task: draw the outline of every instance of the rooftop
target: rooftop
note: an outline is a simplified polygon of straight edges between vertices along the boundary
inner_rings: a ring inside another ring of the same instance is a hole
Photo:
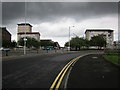
[[[5,32],[6,32],[11,35],[11,33],[5,28],[7,27],[0,27],[1,31],[2,29],[2,33]]]
[[[32,27],[32,25],[28,23],[20,23],[22,24],[17,24],[18,26],[23,25],[28,25]]]
[[[41,41],[53,41],[50,39],[41,39]]]
[[[40,36],[40,33],[38,32],[26,32],[26,34],[39,34]],[[25,34],[25,32],[20,32],[17,34]]]
[[[107,29],[86,29],[85,33],[88,31],[108,31],[113,32],[115,30]]]

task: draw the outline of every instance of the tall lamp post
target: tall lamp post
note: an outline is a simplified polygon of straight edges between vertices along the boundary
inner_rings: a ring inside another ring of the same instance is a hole
[[[68,46],[68,51],[70,51],[70,28],[75,26],[69,26],[69,46],[68,44],[69,48]]]
[[[25,1],[25,31],[24,44],[24,56],[26,53],[26,40],[27,42],[26,35],[26,8],[27,10],[26,6],[26,2],[27,4],[26,0]]]

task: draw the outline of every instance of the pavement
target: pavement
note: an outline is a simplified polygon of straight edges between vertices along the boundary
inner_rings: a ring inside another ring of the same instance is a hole
[[[112,64],[104,59],[102,56],[103,55],[97,54],[92,54],[82,57],[75,63],[70,72],[69,77],[67,81],[67,85],[66,88],[75,88],[73,89],[78,88],[119,88],[119,67],[118,67],[113,64]]]
[[[5,59],[3,60],[7,59],[11,59],[25,57],[36,56],[49,54],[62,53],[69,53],[67,52],[71,53],[70,52],[66,50],[60,50],[62,49],[58,50],[54,51],[56,50],[50,50],[48,51],[44,50],[40,50],[39,49],[38,54],[36,50],[27,50],[25,56],[23,50],[18,51],[20,50],[13,51],[15,50],[12,50],[8,52],[8,56],[6,56],[6,52],[4,50],[2,53],[2,59]]]
[[[54,51],[56,50],[48,50],[50,51],[42,50],[37,50],[39,51],[35,50],[26,50],[26,55],[33,54],[33,55],[36,54],[41,54],[45,53],[43,54],[48,53],[52,53],[50,52],[54,53],[61,52],[65,52],[67,50],[60,50],[62,49],[58,50]],[[24,50],[19,49],[21,50],[17,49],[18,50],[12,50],[12,49],[6,53],[6,51],[2,51],[2,57],[16,56],[19,56],[24,55]],[[7,55],[6,56],[6,54],[7,54]]]
[[[65,49],[61,49],[57,50],[50,50],[48,51],[44,50],[40,50],[39,49],[38,54],[36,50],[26,50],[26,52],[25,56],[23,50],[12,50],[8,52],[8,56],[6,56],[6,52],[4,51],[0,52],[1,53],[3,54],[0,54],[0,57],[3,59],[11,59],[25,57],[34,56],[43,55],[50,54],[63,53],[68,53],[81,52],[86,52],[93,53],[91,52],[96,53],[103,53],[103,51],[95,50],[81,51],[68,51]]]

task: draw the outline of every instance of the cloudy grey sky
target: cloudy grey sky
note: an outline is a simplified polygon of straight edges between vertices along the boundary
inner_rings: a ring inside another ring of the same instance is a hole
[[[69,26],[73,26],[74,25],[76,27],[71,27],[71,37],[75,37],[75,34],[81,37],[85,36],[84,33],[86,29],[96,28],[100,28],[111,29],[115,30],[114,33],[114,39],[117,40],[118,38],[118,3],[116,2],[27,2],[26,5],[26,11],[25,8],[25,3],[23,2],[3,2],[2,5],[2,17],[3,25],[4,27],[5,25],[12,35],[12,40],[17,40],[17,24],[25,22],[25,11],[26,13],[26,21],[32,25],[33,27],[33,29],[31,30],[35,31],[40,32],[41,36],[41,39],[51,39],[54,41],[58,41],[62,47],[63,45],[64,47],[64,43],[68,41],[68,32]]]

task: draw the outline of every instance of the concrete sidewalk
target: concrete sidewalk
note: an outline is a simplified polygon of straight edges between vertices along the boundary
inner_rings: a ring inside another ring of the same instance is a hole
[[[70,88],[118,88],[119,86],[119,70],[118,68],[120,67],[115,66],[107,61],[101,56],[103,55],[95,54],[91,54],[86,56],[85,56],[79,59],[72,68],[72,69],[67,82],[67,86],[68,90]]]
[[[24,50],[11,50],[7,52],[7,56],[6,55],[6,51],[2,51],[2,57],[14,56],[17,56],[24,55]],[[32,55],[37,54],[45,53],[49,53],[53,52],[52,53],[61,51],[63,50],[55,50],[57,51],[53,50],[48,50],[50,51],[42,50],[37,50],[39,51],[35,50],[26,50],[26,55],[30,54],[34,54]]]
[[[24,53],[22,52],[11,52],[13,53],[9,52],[8,56],[2,55],[2,59],[4,60],[17,58],[28,57],[32,56],[30,57],[35,56],[44,55],[48,54],[52,54],[63,53],[61,54],[65,53],[69,53],[78,52],[80,51],[73,51],[61,50],[62,49],[58,50],[54,51],[56,50],[48,50],[50,51],[43,50],[39,50],[37,54],[37,51],[29,51],[31,52],[27,51],[27,52],[24,56]]]

